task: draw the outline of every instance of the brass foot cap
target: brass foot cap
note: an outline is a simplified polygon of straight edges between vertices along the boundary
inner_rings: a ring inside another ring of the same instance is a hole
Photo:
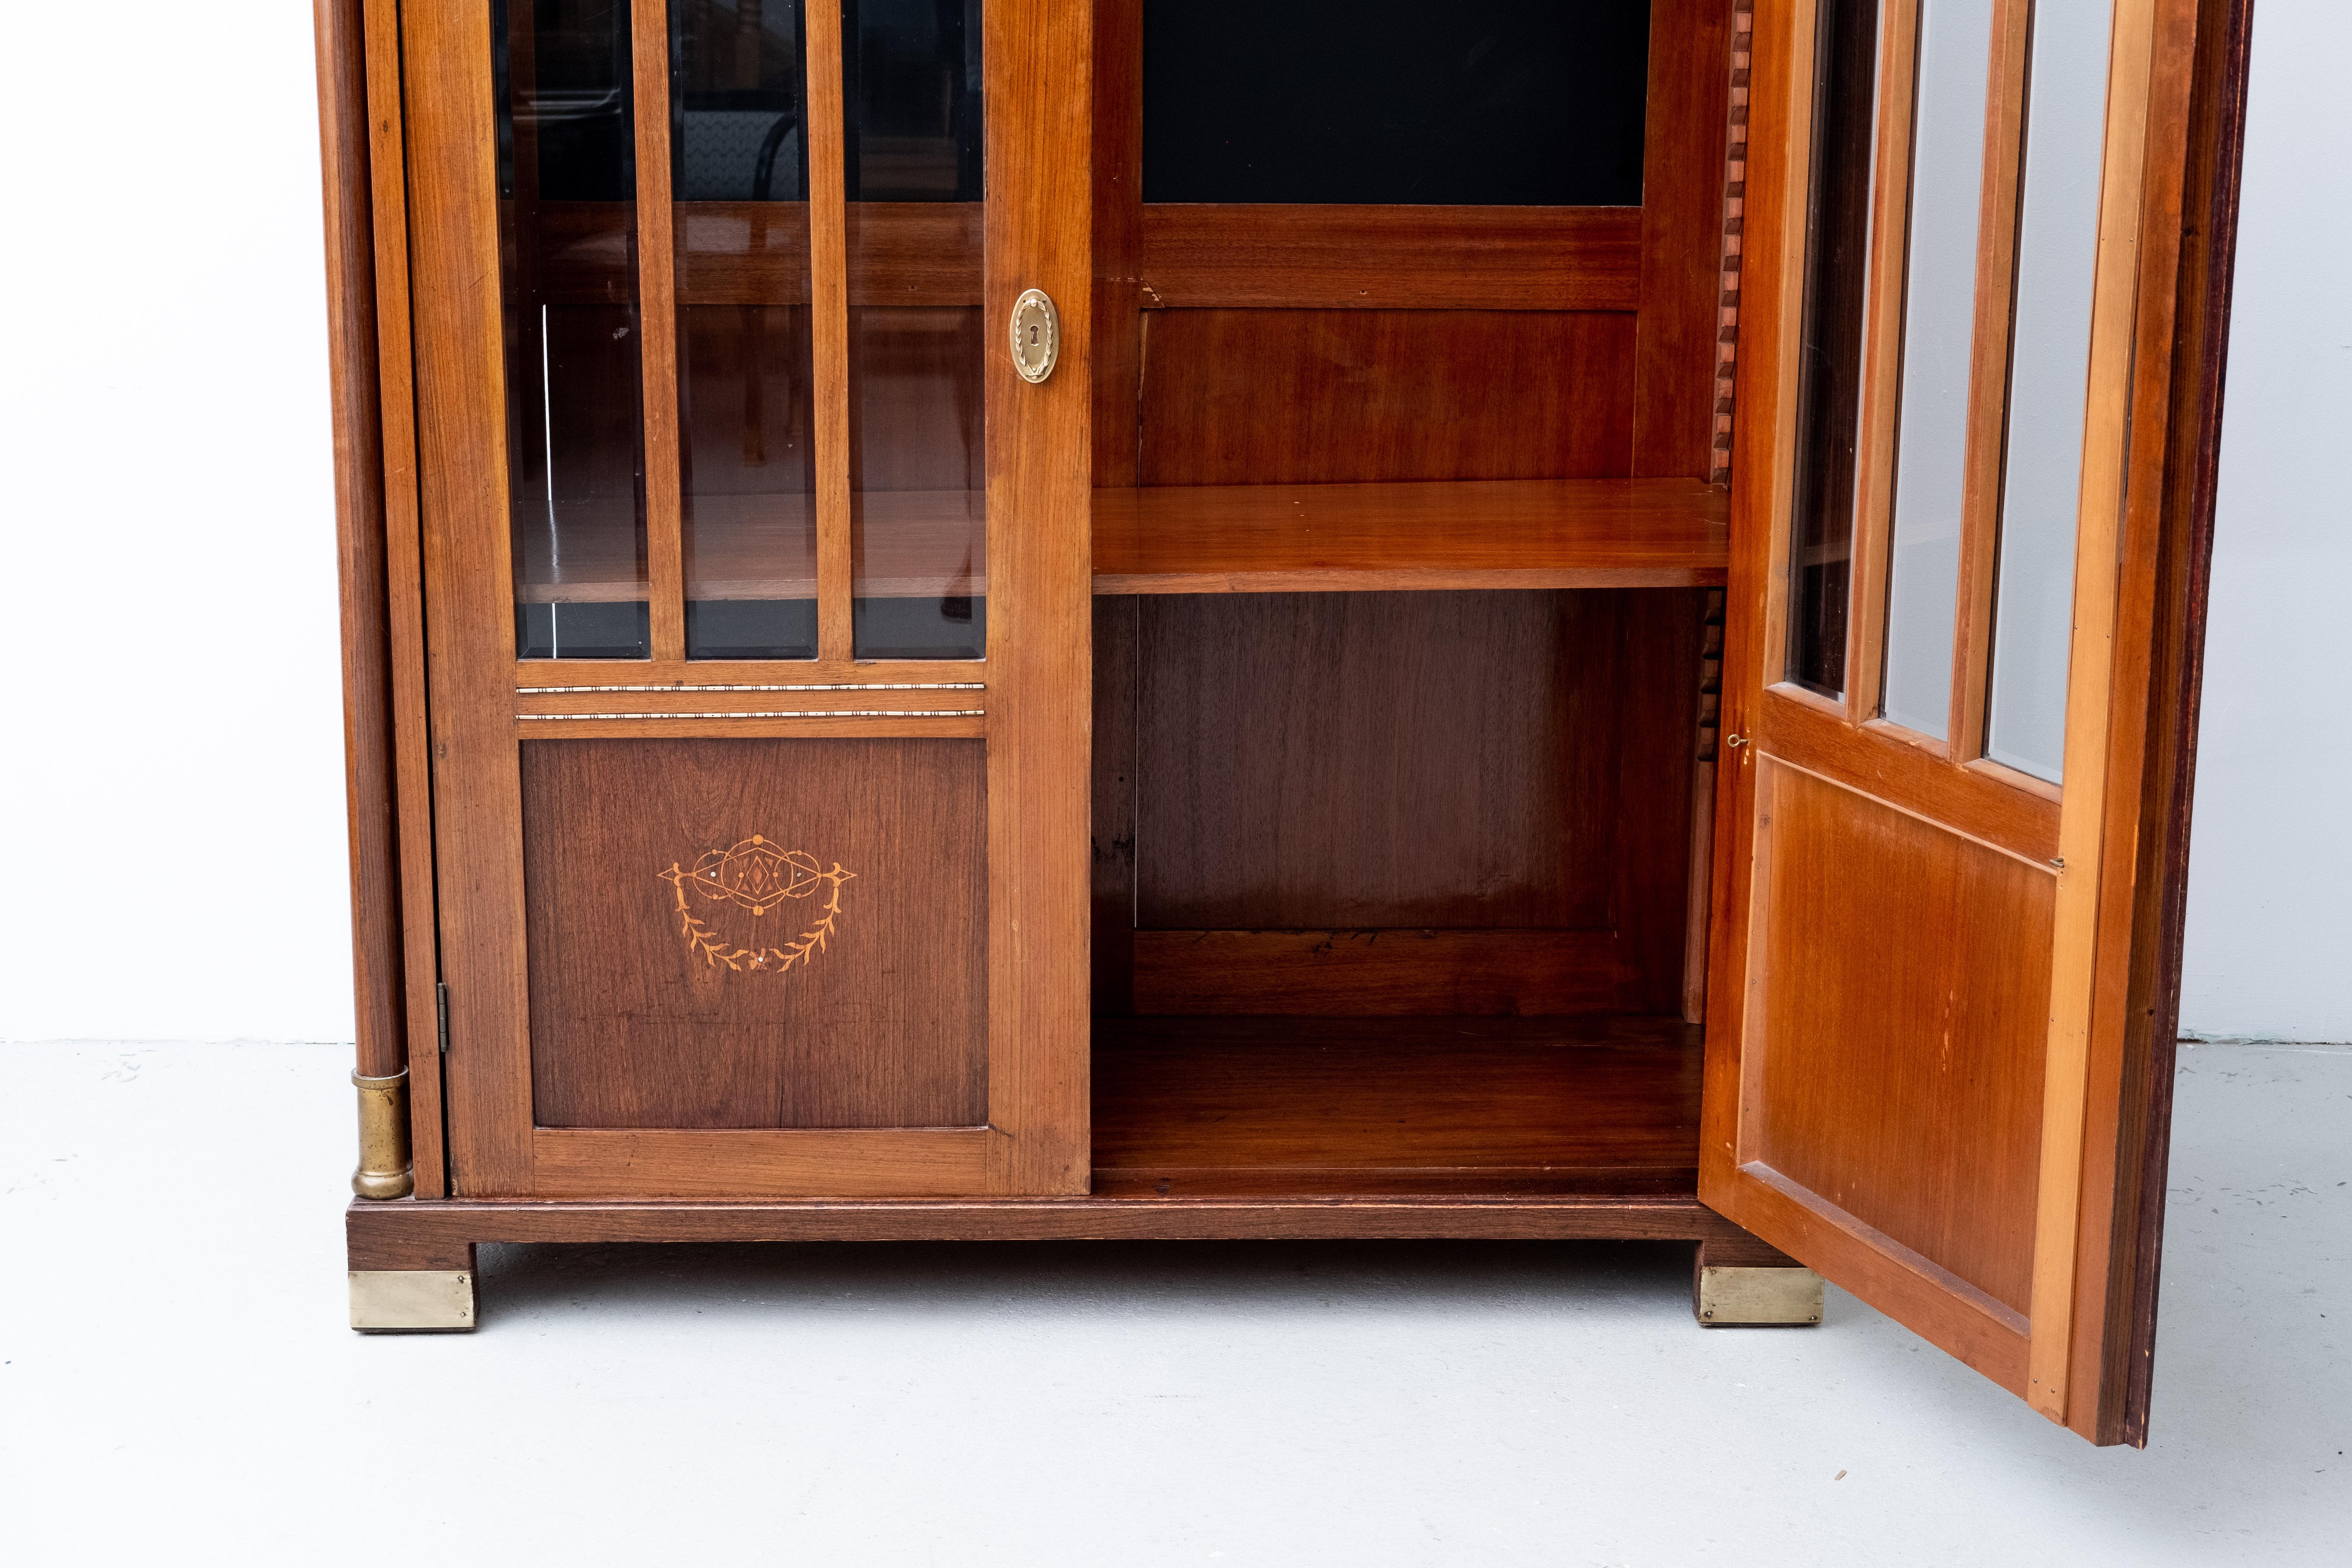
[[[365,1331],[468,1331],[476,1328],[474,1277],[470,1271],[419,1270],[349,1270],[352,1329]]]
[[[1824,1293],[1822,1278],[1810,1268],[1780,1267],[1709,1267],[1699,1268],[1695,1284],[1695,1310],[1701,1326],[1817,1326],[1822,1322]]]

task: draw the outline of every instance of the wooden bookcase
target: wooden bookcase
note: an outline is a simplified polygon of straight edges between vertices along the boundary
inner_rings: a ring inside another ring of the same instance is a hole
[[[344,616],[363,1161],[348,1217],[355,1328],[471,1328],[478,1242],[1111,1237],[1624,1237],[1692,1241],[1701,1322],[1813,1322],[1833,1279],[2095,1442],[2144,1442],[2207,557],[2245,76],[2245,0],[1924,7],[1915,0],[1650,0],[1649,5],[1165,5],[1162,0],[318,0]]]

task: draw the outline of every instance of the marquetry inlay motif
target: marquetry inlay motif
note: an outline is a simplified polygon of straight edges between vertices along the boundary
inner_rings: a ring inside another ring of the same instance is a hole
[[[827,871],[814,857],[753,835],[723,850],[709,850],[688,868],[677,862],[658,876],[672,884],[681,935],[708,965],[739,972],[784,973],[796,965],[804,967],[827,948],[842,910],[842,884],[856,876],[835,860]],[[785,940],[781,932],[761,930],[756,923],[776,914],[784,927],[800,926],[807,917],[786,912],[799,910],[823,888],[825,900],[805,929]],[[702,902],[700,919],[688,889]],[[740,934],[729,935],[719,929],[723,924]]]

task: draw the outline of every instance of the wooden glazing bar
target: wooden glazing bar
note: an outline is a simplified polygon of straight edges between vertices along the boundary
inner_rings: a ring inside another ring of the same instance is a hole
[[[841,9],[830,0],[812,0],[805,9],[806,141],[814,385],[814,444],[819,658],[826,661],[847,661],[853,657],[854,633],[851,611],[853,550],[845,114]]]
[[[1975,299],[1949,727],[1950,756],[1963,764],[1982,756],[2009,386],[2027,70],[2032,5],[2030,0],[1995,0]]]
[[[1760,493],[1769,498],[1769,511],[1746,519],[1743,531],[1760,529],[1766,535],[1762,580],[1732,602],[1759,606],[1760,643],[1766,663],[1759,684],[1769,686],[1784,673],[1790,593],[1789,563],[1794,534],[1795,451],[1801,379],[1801,354],[1781,353],[1756,358],[1770,378],[1754,392],[1743,391],[1737,400],[1754,451],[1739,455],[1751,472],[1771,474]],[[1815,78],[1822,64],[1817,37],[1820,24],[1815,0],[1795,0],[1787,25],[1792,46],[1787,71],[1790,114],[1777,168],[1754,159],[1754,121],[1748,127],[1751,151],[1744,224],[1752,226],[1760,198],[1764,210],[1808,211],[1812,143],[1819,131],[1814,111]],[[1744,256],[1743,290],[1758,303],[1749,311],[1748,330],[1784,321],[1802,324],[1807,272],[1807,226],[1784,224],[1776,253]],[[1727,724],[1732,733],[1755,721],[1735,712]],[[1739,779],[1735,768],[1718,771],[1718,785]],[[1778,280],[1769,298],[1753,292],[1767,280]],[[1750,367],[1743,374],[1752,381],[1764,373]],[[1733,626],[1727,611],[1727,640]]]
[[[1877,714],[1882,703],[1895,439],[1900,410],[1901,351],[1908,232],[1919,6],[1914,0],[1885,0],[1878,80],[1879,107],[1869,280],[1866,292],[1863,385],[1859,418],[1853,574],[1850,591],[1845,708],[1848,722],[1858,724]]]
[[[2116,0],[2111,50],[2074,601],[2060,821],[2054,945],[2033,1262],[2027,1399],[2053,1421],[2067,1421],[2090,1043],[2110,757],[2108,743],[2119,593],[2117,561],[2131,420],[2135,315],[2138,302],[2142,190],[2147,164],[2147,121],[2153,83],[2157,0]]]
[[[681,658],[685,653],[681,475],[677,353],[676,253],[669,141],[668,0],[632,0],[630,16],[632,36],[638,283],[647,567],[651,653],[656,659]]]

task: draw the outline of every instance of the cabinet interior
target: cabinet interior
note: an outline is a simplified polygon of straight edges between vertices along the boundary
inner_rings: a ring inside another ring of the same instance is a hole
[[[1695,1192],[1716,679],[1727,546],[1728,374],[1738,207],[1729,7],[1678,0],[1620,8],[1580,32],[1538,6],[1484,4],[1461,38],[1377,30],[1345,7],[1309,5],[1276,19],[1105,0],[1097,6],[1093,940],[1095,1191],[1118,1195]],[[1580,101],[1579,137],[1537,155],[1514,116],[1515,90]],[[1282,68],[1317,25],[1365,58],[1357,73]],[[1202,28],[1223,28],[1244,63],[1225,73],[1186,69]],[[1428,148],[1451,92],[1493,100],[1439,153]],[[1508,44],[1515,69],[1496,77],[1477,38]],[[1325,132],[1360,123],[1366,167]],[[1436,86],[1403,86],[1415,48]]]

